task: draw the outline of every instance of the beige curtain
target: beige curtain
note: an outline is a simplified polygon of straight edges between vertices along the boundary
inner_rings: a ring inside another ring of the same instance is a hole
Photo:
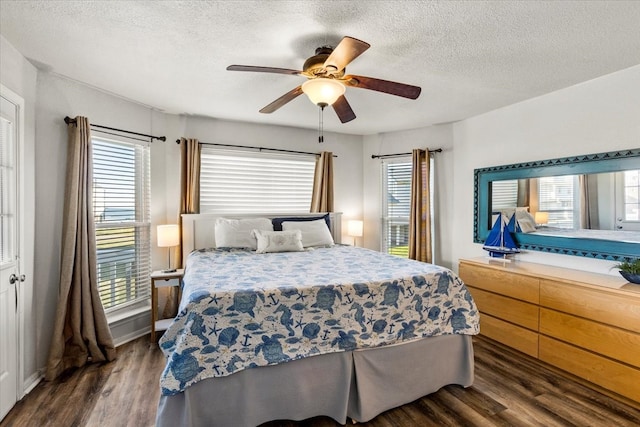
[[[530,201],[530,184],[529,179],[518,179],[517,190],[517,202],[516,207],[529,207]]]
[[[57,311],[45,377],[48,380],[52,380],[69,368],[83,366],[89,362],[111,361],[117,356],[98,290],[95,229],[92,204],[92,149],[89,120],[85,117],[76,117],[75,122],[68,125],[68,145],[60,276]]]
[[[590,211],[589,207],[590,203],[589,198],[589,184],[586,175],[579,175],[580,201],[580,228],[585,229],[590,229],[591,227]]]
[[[414,149],[412,152],[412,171],[411,194],[410,220],[409,237],[409,258],[428,263],[432,262],[430,202],[430,156],[428,150]]]
[[[180,211],[178,217],[178,223],[182,231],[182,214],[188,214],[199,213],[200,193],[200,176],[201,146],[198,139],[186,138],[181,138],[180,143],[180,149],[181,153],[180,160]],[[182,244],[175,249],[176,268],[183,268],[182,251]]]
[[[180,143],[181,156],[180,161],[181,179],[180,177],[181,189],[180,211],[177,220],[180,230],[182,230],[182,214],[199,213],[200,188],[199,184],[200,174],[201,146],[197,139],[188,138],[181,138]],[[177,308],[179,303],[177,287],[168,287],[170,294],[166,297],[166,302],[163,312],[163,317],[174,317],[177,313]],[[183,268],[182,249],[182,243],[175,248],[175,268]]]
[[[580,197],[580,228],[585,229],[599,229],[598,194],[597,190],[598,186],[598,174],[584,175],[579,175]]]
[[[333,190],[333,153],[324,151],[320,155],[316,160],[316,164],[314,178],[312,198],[310,212],[333,212],[334,207]]]

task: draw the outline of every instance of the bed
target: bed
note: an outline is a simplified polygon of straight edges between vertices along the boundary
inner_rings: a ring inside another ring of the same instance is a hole
[[[447,269],[340,244],[340,214],[332,214],[328,217],[297,216],[281,223],[283,231],[257,232],[258,248],[221,247],[217,221],[222,221],[214,215],[187,215],[183,217],[183,238],[187,261],[179,313],[159,343],[167,358],[167,364],[161,378],[161,395],[156,422],[157,426],[255,426],[268,421],[282,419],[300,420],[324,414],[343,424],[349,419],[364,422],[389,409],[405,404],[450,384],[469,386],[473,383],[473,352],[471,337],[479,332],[478,312],[469,292],[457,276]],[[297,246],[295,250],[261,251],[262,234],[276,238],[291,237]],[[321,224],[335,244],[309,239]]]

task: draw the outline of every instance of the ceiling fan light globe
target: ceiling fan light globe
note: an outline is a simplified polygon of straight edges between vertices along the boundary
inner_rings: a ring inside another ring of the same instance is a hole
[[[317,78],[306,81],[302,85],[302,90],[315,105],[323,104],[332,105],[341,96],[345,93],[346,89],[343,84],[335,80],[323,78]]]

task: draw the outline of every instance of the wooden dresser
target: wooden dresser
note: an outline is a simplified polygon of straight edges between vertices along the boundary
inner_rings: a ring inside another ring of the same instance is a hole
[[[630,284],[621,277],[586,272],[519,261],[507,263],[481,258],[460,260],[459,275],[469,288],[481,313],[481,334],[518,350],[636,402],[640,402],[640,285]]]

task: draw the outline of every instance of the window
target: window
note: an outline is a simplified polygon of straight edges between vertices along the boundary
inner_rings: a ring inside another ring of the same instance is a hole
[[[235,213],[308,213],[310,210],[315,168],[315,158],[268,153],[252,153],[214,149],[203,147],[201,155],[200,190],[200,212],[224,214]]]
[[[150,293],[150,215],[149,211],[150,199],[150,155],[148,146],[111,140],[92,138],[93,146],[93,205],[96,227],[97,262],[98,284],[101,300],[107,313],[135,303],[148,300]]]
[[[575,210],[579,204],[576,199],[579,195],[577,190],[579,187],[578,180],[578,176],[574,175],[546,177],[538,178],[538,210],[549,213],[548,225],[553,227],[574,229],[579,227],[579,215],[575,214]]]
[[[496,212],[504,208],[513,208],[518,206],[518,179],[513,180],[495,181],[491,182],[491,207],[493,212]]]
[[[10,121],[4,117],[0,117],[0,188],[1,192],[0,201],[0,265],[3,267],[10,263],[15,262],[16,249],[14,232],[16,229],[16,200],[15,200],[17,189],[16,181],[15,130],[16,121]],[[1,98],[4,106],[5,99]]]
[[[384,161],[382,165],[382,177],[383,181],[382,190],[382,239],[381,246],[383,252],[407,258],[409,250],[409,227],[411,196],[411,185],[412,165],[411,161],[404,161],[390,162]],[[434,200],[433,195],[433,175],[434,177],[433,159],[430,159],[430,179],[431,215],[433,219]]]

